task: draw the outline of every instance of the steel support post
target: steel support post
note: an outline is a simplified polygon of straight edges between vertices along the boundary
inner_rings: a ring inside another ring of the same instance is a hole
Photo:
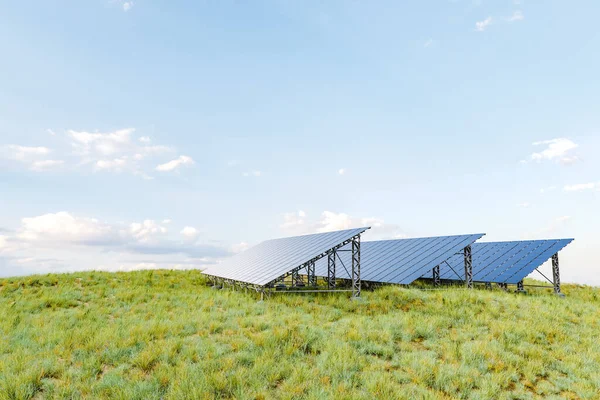
[[[307,270],[308,286],[312,287],[316,286],[315,264],[315,262],[314,261],[310,262],[309,262],[307,266]]]
[[[360,265],[360,236],[356,236],[352,241],[352,297],[356,298],[360,297],[361,291]]]
[[[336,285],[336,253],[338,253],[334,250],[328,254],[328,285],[329,289],[334,289]]]
[[[553,277],[554,293],[557,294],[561,294],[560,280],[559,263],[558,253],[557,253],[552,256],[552,267]]]
[[[465,280],[465,284],[468,289],[472,289],[473,287],[473,283],[472,260],[472,250],[470,245],[464,248],[464,258]]]
[[[440,268],[438,264],[437,266],[433,268],[433,282],[434,286],[439,286],[441,282],[440,277]]]
[[[524,287],[523,281],[522,280],[517,283],[517,291],[518,293],[522,293],[525,292]]]
[[[486,282],[485,284],[485,288],[489,290],[493,289],[492,288],[492,284],[490,282]]]

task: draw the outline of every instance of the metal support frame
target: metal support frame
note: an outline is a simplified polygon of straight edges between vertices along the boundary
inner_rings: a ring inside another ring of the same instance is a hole
[[[554,293],[557,294],[561,294],[560,279],[559,262],[558,253],[557,253],[552,256],[552,265],[553,279]]]
[[[299,269],[298,271],[293,271],[291,275],[291,285],[294,287],[304,286],[304,282],[303,277],[300,273]]]
[[[470,245],[464,248],[464,258],[465,280],[465,284],[466,288],[471,289],[473,288],[473,283],[472,260],[472,250]]]
[[[360,236],[355,236],[352,241],[352,297],[356,298],[360,297],[361,293],[361,288],[360,265]]]
[[[335,249],[329,253],[328,256],[328,275],[327,280],[329,289],[334,289],[336,285],[336,259],[337,253]]]
[[[440,267],[438,264],[437,266],[433,268],[432,272],[433,276],[433,282],[434,286],[439,286],[441,282],[440,275]]]
[[[315,287],[317,283],[315,272],[315,263],[314,261],[307,263],[307,272],[308,286],[313,287]]]
[[[523,280],[522,280],[517,283],[517,292],[519,293],[523,293],[525,292]]]

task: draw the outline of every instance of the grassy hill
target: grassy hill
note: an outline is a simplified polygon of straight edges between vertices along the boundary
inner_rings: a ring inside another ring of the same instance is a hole
[[[145,271],[114,274],[96,272],[0,279],[0,399],[59,398],[114,398],[129,399],[190,398],[322,399],[423,398],[600,398],[600,289],[564,284],[566,298],[561,299],[542,289],[523,295],[495,291],[458,289],[426,290],[386,287],[363,294],[363,301],[353,302],[345,294],[321,295],[278,295],[261,302],[250,293],[211,289],[198,271]]]

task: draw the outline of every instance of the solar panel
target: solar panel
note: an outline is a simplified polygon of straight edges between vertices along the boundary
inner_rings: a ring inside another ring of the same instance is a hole
[[[497,242],[475,243],[472,246],[473,281],[479,282],[502,283],[516,284],[574,240],[572,239],[557,239],[555,240],[540,240]],[[440,278],[448,280],[462,280],[465,276],[458,276],[463,270],[463,258],[459,256],[454,256],[440,266]],[[431,278],[431,274],[426,274],[422,277]]]
[[[269,240],[263,242],[251,248],[228,259],[222,263],[211,266],[202,272],[207,275],[262,286],[270,283],[287,273],[320,255],[369,229],[368,227],[354,229]]]
[[[433,268],[485,235],[483,234],[463,235],[404,239],[393,240],[361,242],[361,280],[366,281],[402,284],[410,284],[429,270],[429,274]],[[336,277],[350,279],[351,255],[348,245],[339,251],[336,263]],[[316,262],[316,275],[326,277],[328,272],[326,258]]]

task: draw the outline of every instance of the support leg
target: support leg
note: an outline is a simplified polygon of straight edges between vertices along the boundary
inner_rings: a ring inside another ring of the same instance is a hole
[[[295,287],[299,287],[304,286],[303,278],[300,274],[299,271],[294,271],[296,272],[292,272],[292,286]]]
[[[559,267],[559,262],[558,253],[557,253],[552,256],[552,265],[553,277],[554,293],[560,296],[564,296],[561,292],[560,274]]]
[[[336,251],[334,250],[328,254],[328,285],[329,289],[335,289],[336,283],[335,278],[336,280]]]
[[[465,284],[468,289],[472,289],[473,288],[473,284],[472,261],[472,250],[470,245],[464,248],[464,257],[465,279]]]
[[[525,293],[524,285],[522,280],[517,283],[517,293]]]
[[[433,268],[432,273],[433,271],[433,282],[434,286],[439,286],[441,282],[440,277],[440,268],[438,264],[437,266]]]
[[[308,285],[311,287],[315,287],[316,285],[315,266],[314,260],[313,262],[311,262],[307,265],[307,269]]]
[[[360,236],[356,236],[352,241],[352,298],[359,298],[361,293],[360,263]]]

